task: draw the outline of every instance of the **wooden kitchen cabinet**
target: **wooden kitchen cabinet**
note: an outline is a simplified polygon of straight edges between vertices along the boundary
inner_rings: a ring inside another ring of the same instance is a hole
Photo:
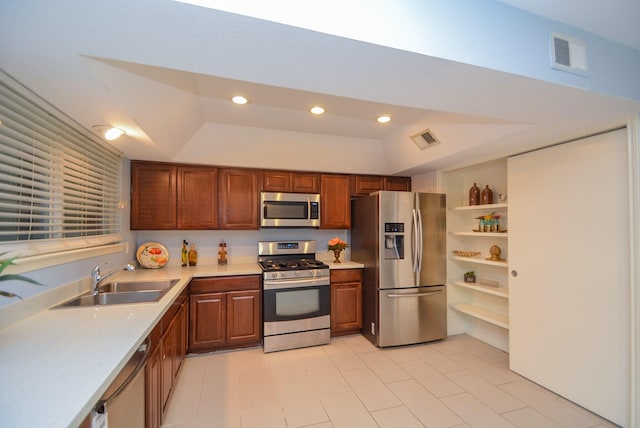
[[[358,333],[362,327],[362,269],[337,269],[331,271],[331,335],[335,336]]]
[[[384,190],[384,177],[380,176],[369,176],[355,175],[350,177],[350,188],[351,196],[366,196],[375,191]]]
[[[161,386],[162,380],[162,369],[161,346],[156,346],[149,356],[146,365],[146,391],[145,395],[146,419],[146,428],[157,428],[161,426],[162,416]]]
[[[201,278],[194,278],[190,285],[189,352],[207,352],[220,349],[228,349],[259,344],[261,340],[261,277],[257,275]]]
[[[133,161],[131,165],[131,230],[156,230],[179,229],[193,230],[214,229],[218,228],[218,169],[213,167],[202,167],[137,161]]]
[[[330,174],[321,174],[321,229],[350,229],[351,225],[350,178],[348,175]]]
[[[190,313],[189,346],[189,351],[207,350],[216,348],[225,344],[225,332],[224,327],[226,323],[226,293],[207,293],[190,296]]]
[[[193,230],[214,229],[218,229],[218,169],[209,167],[181,167],[177,169],[178,177],[177,184],[178,188],[177,197],[177,229],[189,229]]]
[[[133,161],[131,165],[131,210],[130,229],[135,230],[158,230],[175,229],[177,225],[177,169],[176,165]]]
[[[384,190],[393,191],[411,191],[411,177],[398,177],[388,176],[384,178]]]
[[[264,171],[262,174],[262,191],[271,192],[315,193],[320,193],[320,174],[314,173],[279,171]]]
[[[145,368],[146,381],[145,394],[147,428],[157,428],[161,426],[167,403],[175,387],[178,375],[186,354],[186,335],[188,307],[187,290],[185,289],[168,310],[152,331],[149,337],[151,349]]]
[[[258,229],[259,225],[259,213],[258,209],[259,199],[259,172],[255,170],[241,169],[221,168],[219,171],[219,229]]]
[[[351,196],[366,196],[373,192],[382,190],[393,191],[411,191],[411,178],[409,177],[376,176],[354,175],[350,177]]]
[[[260,310],[261,306],[260,291],[237,291],[233,292],[228,292],[226,296],[226,343],[231,346],[241,345],[247,343],[254,343],[260,340]]]

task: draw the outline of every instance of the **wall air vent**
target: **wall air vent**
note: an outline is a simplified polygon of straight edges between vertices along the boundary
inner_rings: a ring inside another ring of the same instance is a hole
[[[552,33],[550,38],[551,62],[552,67],[559,70],[571,72],[576,74],[585,75],[587,71],[587,62],[586,47],[584,43],[577,39],[563,35]]]
[[[420,150],[424,150],[435,145],[439,144],[440,142],[431,131],[427,129],[411,137],[411,138]]]

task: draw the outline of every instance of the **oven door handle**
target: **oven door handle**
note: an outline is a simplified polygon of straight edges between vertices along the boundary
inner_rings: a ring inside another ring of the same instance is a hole
[[[329,278],[325,277],[326,278],[309,278],[305,279],[285,280],[265,280],[263,286],[264,290],[288,289],[289,288],[300,288],[318,286],[329,286],[330,284]]]

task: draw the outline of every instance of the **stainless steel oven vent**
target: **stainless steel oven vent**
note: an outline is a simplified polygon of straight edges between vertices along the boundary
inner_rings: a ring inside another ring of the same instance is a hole
[[[411,137],[411,138],[420,150],[424,150],[428,148],[436,145],[440,143],[436,136],[428,129],[423,131]]]

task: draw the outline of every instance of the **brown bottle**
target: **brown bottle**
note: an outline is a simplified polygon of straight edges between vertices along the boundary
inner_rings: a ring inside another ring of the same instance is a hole
[[[189,266],[196,266],[197,262],[197,256],[198,258],[197,250],[195,244],[191,244],[190,248],[188,252],[188,260]]]
[[[482,190],[481,200],[483,205],[488,204],[492,204],[493,202],[493,192],[489,187],[489,185],[486,185],[485,189]]]
[[[471,188],[470,187],[469,194],[469,206],[478,205],[479,205],[480,201],[480,190],[476,183],[475,182]]]

